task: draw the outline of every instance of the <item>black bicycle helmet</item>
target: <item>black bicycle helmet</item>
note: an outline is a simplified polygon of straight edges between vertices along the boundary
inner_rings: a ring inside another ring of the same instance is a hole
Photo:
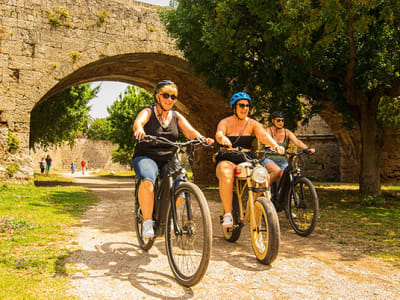
[[[280,118],[285,118],[285,113],[281,111],[274,111],[271,115],[271,119]]]

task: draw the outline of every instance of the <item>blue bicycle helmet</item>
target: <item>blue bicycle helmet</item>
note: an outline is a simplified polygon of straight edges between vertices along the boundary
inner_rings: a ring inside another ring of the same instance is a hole
[[[240,100],[244,99],[249,101],[250,105],[252,101],[252,100],[250,96],[247,93],[243,92],[237,92],[231,97],[230,102],[230,107],[233,108],[234,104],[239,100]]]

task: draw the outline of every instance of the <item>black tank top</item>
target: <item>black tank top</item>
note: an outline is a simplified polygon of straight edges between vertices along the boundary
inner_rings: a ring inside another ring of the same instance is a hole
[[[162,127],[157,118],[154,110],[154,106],[150,106],[151,114],[149,121],[144,125],[144,130],[147,135],[151,135],[159,137],[164,137],[171,141],[177,141],[179,137],[178,118],[176,112],[171,110],[172,114],[172,118],[170,122],[166,128]],[[171,160],[176,151],[175,147],[167,145],[155,145],[151,143],[143,142],[138,142],[136,145],[133,157],[141,156],[145,156],[150,158],[158,162],[167,162]]]
[[[239,147],[252,150],[252,143],[256,137],[254,136],[226,136],[230,139],[233,148]],[[245,160],[241,154],[229,152],[218,152],[217,156],[215,158],[215,166],[217,166],[219,162],[220,162],[225,160],[233,162],[234,164],[238,164],[245,161]],[[250,152],[246,153],[247,158],[255,158],[255,157],[254,153]]]
[[[255,138],[255,136],[226,136],[230,139],[233,148],[239,147],[252,150],[252,144]]]

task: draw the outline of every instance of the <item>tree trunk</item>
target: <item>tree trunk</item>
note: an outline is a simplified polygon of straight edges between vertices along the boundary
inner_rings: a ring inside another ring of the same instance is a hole
[[[360,195],[380,195],[381,193],[380,171],[381,163],[381,151],[383,147],[383,130],[377,123],[377,102],[369,99],[366,101],[361,101],[360,107],[361,111],[360,114],[361,118],[360,123],[362,148],[361,151],[361,166],[359,182],[360,186]]]

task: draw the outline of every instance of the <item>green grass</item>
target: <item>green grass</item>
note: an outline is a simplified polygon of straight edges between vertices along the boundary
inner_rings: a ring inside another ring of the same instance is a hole
[[[35,173],[34,176],[34,181],[37,182],[53,182],[51,183],[58,182],[73,182],[72,179],[68,178],[66,178],[58,174],[54,173],[48,174],[49,175]]]
[[[320,217],[318,226],[323,233],[327,238],[340,244],[344,244],[364,253],[375,256],[384,258],[385,260],[393,262],[394,265],[400,266],[400,197],[389,193],[383,193],[383,196],[375,198],[371,201],[360,200],[359,194],[357,190],[346,189],[334,189],[318,188],[318,192],[320,205]],[[388,190],[394,189],[389,186]]]
[[[78,187],[36,187],[32,185],[0,185],[0,299],[67,299],[64,292],[68,287],[68,281],[64,275],[66,275],[66,269],[64,265],[64,258],[71,252],[65,248],[72,237],[68,229],[79,220],[79,216],[95,201],[94,196],[82,188]],[[36,176],[35,180],[41,180]]]
[[[135,175],[134,171],[123,171],[110,173],[112,172],[103,170],[91,174],[101,177],[126,177],[130,178],[135,176]]]

